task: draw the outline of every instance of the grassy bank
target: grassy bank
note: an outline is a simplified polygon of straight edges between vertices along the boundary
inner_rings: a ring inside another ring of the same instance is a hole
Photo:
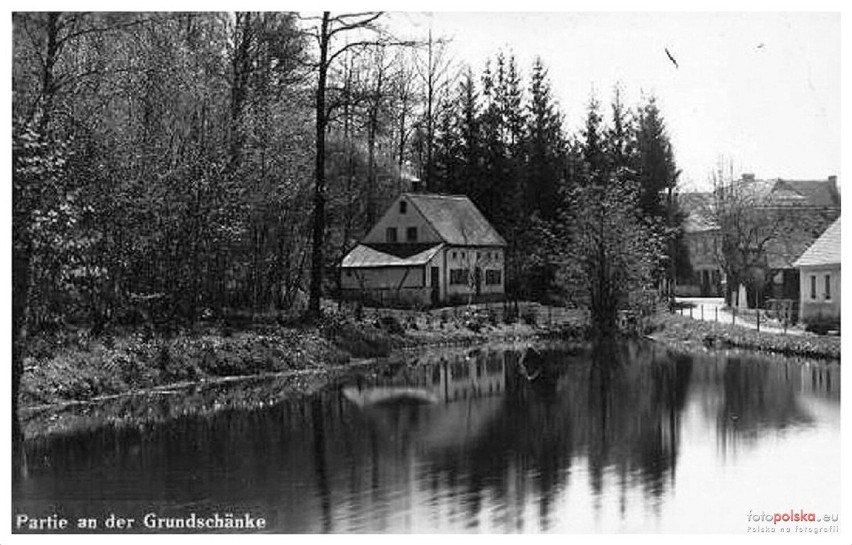
[[[219,325],[207,325],[166,335],[129,331],[94,338],[83,332],[65,332],[32,338],[22,383],[21,402],[23,407],[87,400],[188,382],[210,382],[225,377],[235,377],[303,370],[320,370],[345,364],[355,359],[389,356],[396,349],[419,346],[476,344],[490,341],[554,337],[580,337],[585,329],[580,323],[563,323],[546,327],[523,321],[507,324],[469,313],[456,313],[445,319],[430,320],[428,314],[405,316],[389,313],[359,320],[331,313],[317,326],[308,327],[280,325],[276,323],[243,326],[240,330]]]
[[[340,364],[348,361],[349,356],[314,329],[299,330],[278,327],[242,331],[224,335],[216,329],[188,331],[167,337],[136,332],[96,338],[66,333],[60,337],[38,338],[26,361],[20,401],[24,406],[83,400],[188,381],[202,381],[214,378],[303,369],[326,364]]]
[[[712,322],[707,322],[669,314],[660,314],[652,319],[649,324],[649,336],[656,341],[676,349],[692,350],[706,348],[734,348],[818,359],[840,360],[841,348],[840,337],[828,337],[811,334],[793,335],[786,335],[762,332],[747,328]]]
[[[240,377],[294,371],[318,372],[359,359],[389,356],[394,350],[423,346],[473,345],[489,342],[552,338],[579,340],[586,338],[587,328],[582,313],[550,324],[523,318],[507,324],[477,310],[463,312],[440,310],[420,313],[379,312],[359,320],[331,313],[316,327],[284,326],[275,322],[259,325],[246,325],[237,330],[219,325],[207,325],[166,335],[129,331],[94,338],[82,332],[66,332],[33,338],[26,361],[21,393],[21,406],[28,407],[88,400],[177,384],[214,382],[224,377]],[[821,359],[840,359],[840,338],[806,334],[797,336],[771,334],[724,324],[698,321],[676,315],[662,314],[650,320],[648,331],[651,338],[669,347],[681,350],[723,349],[734,348]]]

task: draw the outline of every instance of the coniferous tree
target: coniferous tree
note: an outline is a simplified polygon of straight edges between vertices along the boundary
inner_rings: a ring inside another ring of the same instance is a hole
[[[480,117],[482,144],[483,167],[479,185],[480,200],[477,204],[486,216],[494,222],[499,223],[501,218],[498,218],[500,193],[499,182],[503,179],[505,170],[505,148],[502,136],[504,129],[498,94],[499,90],[498,81],[493,73],[489,61],[486,65],[482,78],[483,111]]]
[[[479,98],[472,71],[469,67],[464,73],[459,88],[459,93],[456,106],[456,124],[459,140],[459,151],[462,170],[460,174],[461,178],[460,190],[477,203],[481,200],[482,161],[479,103]]]
[[[583,185],[604,185],[608,180],[608,165],[604,140],[603,120],[600,111],[600,102],[593,96],[589,101],[584,130],[582,132],[582,143],[581,147],[586,175],[580,178]]]
[[[527,151],[525,208],[528,214],[537,213],[544,221],[552,221],[555,216],[558,196],[557,191],[564,172],[565,145],[562,129],[562,119],[552,98],[550,84],[547,78],[547,72],[540,58],[535,59],[531,76],[527,131]]]
[[[637,161],[637,176],[639,187],[639,205],[644,216],[657,222],[660,234],[666,238],[667,263],[663,272],[668,284],[669,295],[673,297],[673,284],[677,277],[682,276],[689,266],[682,228],[683,216],[676,206],[676,189],[679,172],[676,167],[673,150],[666,130],[665,124],[655,99],[652,95],[640,106],[636,131]]]
[[[638,122],[636,129],[636,140],[638,155],[638,180],[640,187],[640,205],[644,215],[664,219],[667,214],[666,196],[669,189],[673,188],[676,182],[677,171],[672,148],[665,127],[664,121],[657,105],[655,98],[651,95],[639,109]]]
[[[611,125],[605,130],[608,166],[611,173],[617,176],[636,179],[638,158],[636,141],[637,135],[630,113],[625,107],[621,97],[621,90],[617,86],[614,92],[613,101],[611,105],[612,115]]]

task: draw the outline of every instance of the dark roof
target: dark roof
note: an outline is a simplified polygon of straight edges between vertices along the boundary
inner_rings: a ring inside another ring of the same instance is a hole
[[[506,242],[503,238],[486,219],[469,198],[465,196],[416,193],[406,193],[405,195],[444,241],[453,245],[476,246],[505,246]]]
[[[442,248],[443,243],[437,244],[374,244],[370,245],[359,244],[345,256],[342,262],[342,268],[385,267],[408,266],[423,266]]]
[[[806,206],[833,208],[840,206],[840,196],[834,185],[828,181],[822,180],[816,181],[788,180],[778,179],[775,184],[773,192],[780,192],[786,190],[803,198]]]
[[[835,222],[830,225],[823,233],[799,258],[794,264],[795,267],[815,266],[840,264],[841,260],[841,222],[839,217]]]
[[[736,186],[748,188],[748,195],[756,204],[761,203],[768,207],[839,208],[840,206],[840,196],[834,184],[827,180],[786,180],[778,178],[776,179],[739,181],[735,182]]]
[[[805,210],[818,208],[829,209],[840,209],[840,196],[834,184],[827,180],[794,180],[770,179],[768,180],[751,180],[735,182],[737,186],[746,188],[748,199],[758,207],[764,206],[768,208],[780,207]],[[710,231],[717,228],[710,212],[713,205],[713,194],[709,192],[691,192],[678,195],[678,203],[685,216],[683,227],[686,233]]]

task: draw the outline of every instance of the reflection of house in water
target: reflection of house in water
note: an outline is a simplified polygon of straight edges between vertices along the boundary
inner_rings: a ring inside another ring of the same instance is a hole
[[[448,402],[501,394],[505,389],[505,361],[500,357],[495,358],[470,359],[465,363],[458,365],[444,365],[437,368],[438,373],[437,382],[443,401]]]
[[[440,364],[415,369],[405,368],[398,375],[385,379],[381,379],[369,385],[360,384],[343,387],[343,393],[346,398],[360,406],[364,406],[406,401],[437,402],[447,403],[468,399],[502,394],[505,389],[505,364],[502,356],[496,354],[479,357],[479,352],[473,352],[463,362],[450,363],[444,358]]]
[[[759,444],[763,437],[787,430],[800,430],[809,428],[825,417],[820,417],[827,407],[838,404],[840,395],[839,381],[840,367],[838,363],[810,362],[778,356],[772,357],[736,354],[709,354],[694,357],[700,364],[693,378],[693,398],[708,426],[715,429],[717,443],[721,452],[735,454],[745,448]]]
[[[368,385],[360,384],[345,386],[342,391],[344,397],[363,409],[363,414],[387,436],[402,438],[426,450],[451,448],[470,440],[482,433],[500,412],[506,385],[506,353],[473,351],[465,357],[451,363],[444,358],[432,365],[418,365],[403,368],[394,376],[378,380]]]

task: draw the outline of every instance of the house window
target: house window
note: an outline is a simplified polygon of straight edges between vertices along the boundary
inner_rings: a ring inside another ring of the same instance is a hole
[[[404,201],[400,201],[399,206],[399,213],[402,214],[406,214],[407,212],[407,202],[403,200]]]
[[[457,253],[458,252],[454,251],[452,253],[452,259],[455,260],[457,259]]]
[[[498,270],[486,270],[485,275],[485,281],[486,285],[500,285],[502,282],[502,271]]]
[[[816,276],[811,274],[810,279],[810,298],[813,300],[817,299],[816,298],[816,283],[817,285]]]
[[[466,269],[450,269],[450,279],[449,283],[452,285],[468,285],[469,271]]]
[[[416,242],[417,240],[417,227],[408,227],[406,231],[406,240],[409,242]]]
[[[397,229],[394,227],[388,227],[386,231],[386,241],[390,243],[394,243],[397,242]]]
[[[825,275],[824,279],[825,285],[825,300],[831,300],[831,286],[830,282],[831,276],[829,275]]]

